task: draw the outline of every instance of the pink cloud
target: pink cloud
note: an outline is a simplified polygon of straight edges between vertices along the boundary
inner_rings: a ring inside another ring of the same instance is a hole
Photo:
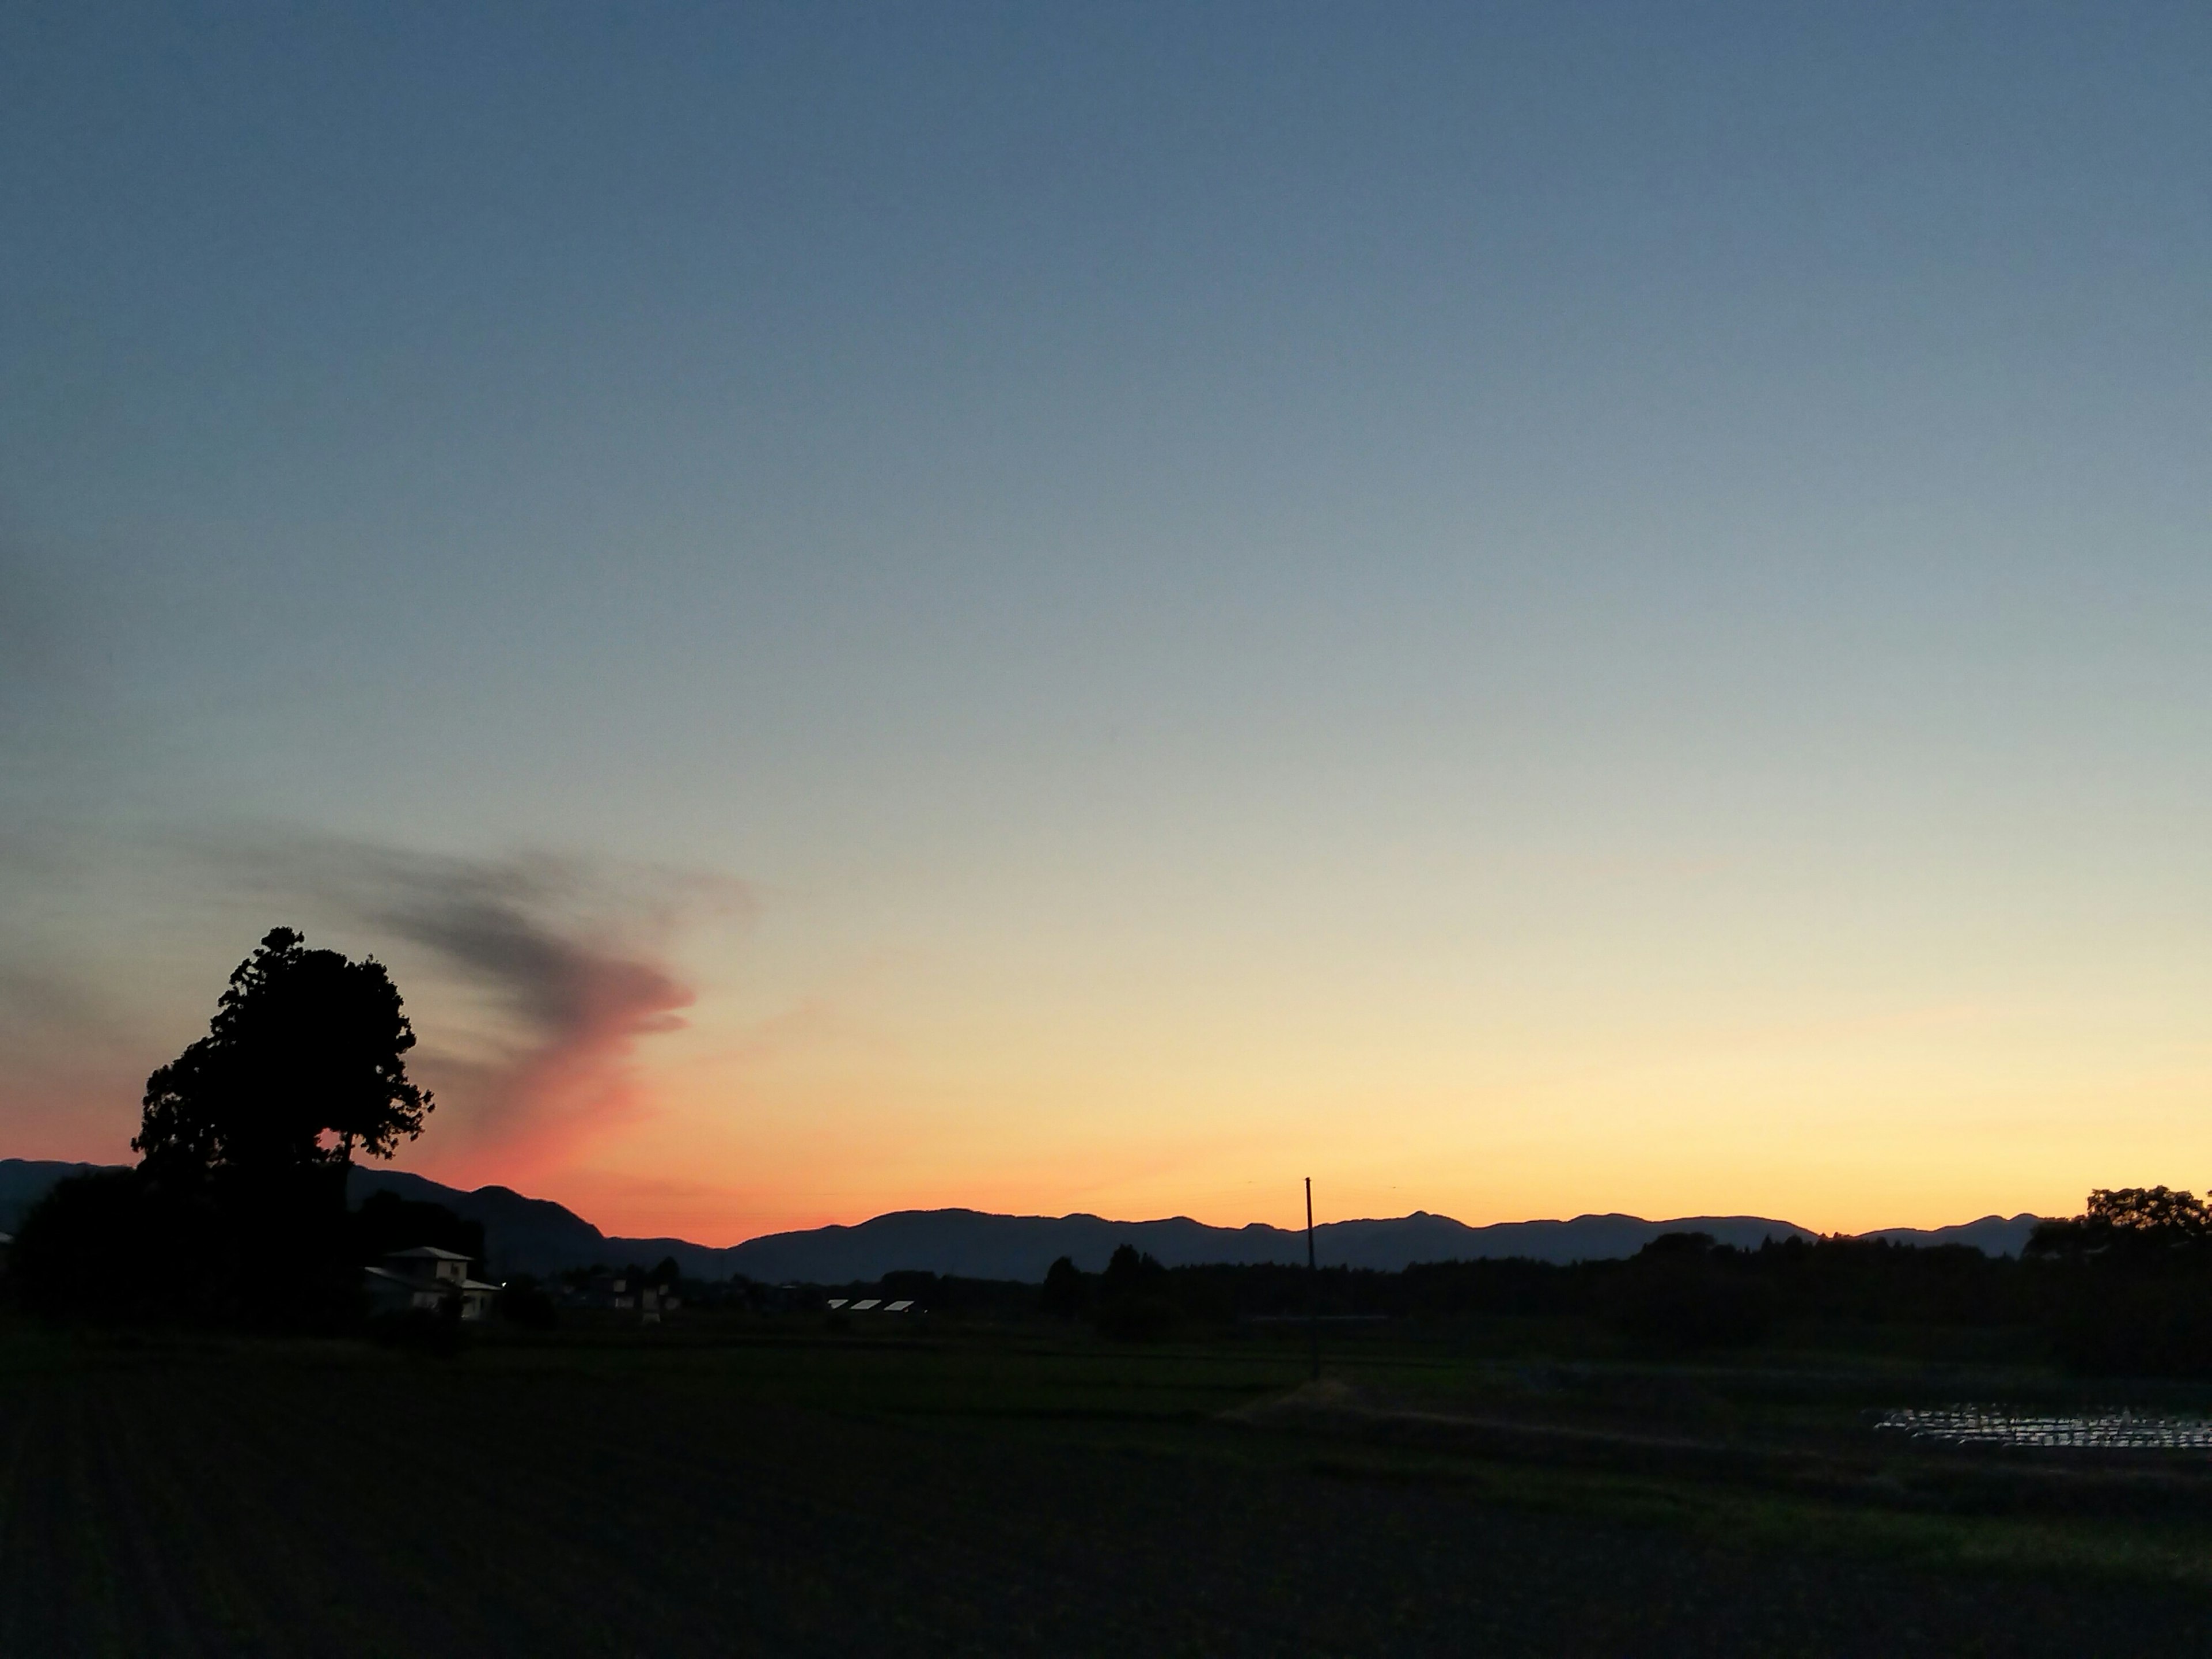
[[[690,921],[750,911],[749,891],[727,878],[656,871],[616,871],[544,857],[478,860],[314,839],[294,842],[264,864],[263,880],[338,905],[382,933],[430,951],[463,993],[474,993],[493,1006],[495,1030],[459,1031],[471,1047],[453,1042],[454,1026],[425,1016],[439,1001],[409,996],[422,1048],[412,1067],[441,1097],[416,1163],[454,1177],[507,1182],[558,1165],[592,1141],[652,1109],[635,1061],[641,1040],[681,1029],[697,994],[665,957],[665,942]]]

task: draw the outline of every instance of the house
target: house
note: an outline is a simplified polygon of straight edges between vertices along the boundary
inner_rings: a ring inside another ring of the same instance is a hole
[[[564,1305],[598,1310],[629,1310],[637,1309],[640,1292],[638,1285],[630,1275],[596,1268],[587,1273],[564,1274],[564,1285],[561,1294]]]
[[[683,1304],[680,1297],[671,1288],[664,1288],[649,1278],[627,1272],[618,1274],[600,1269],[563,1275],[563,1285],[556,1291],[563,1305],[637,1314],[641,1324],[656,1324]]]
[[[465,1322],[478,1322],[488,1317],[497,1285],[468,1277],[469,1256],[427,1245],[392,1253],[383,1257],[383,1265],[364,1267],[364,1286],[373,1310],[379,1312],[437,1311],[451,1304],[458,1305],[459,1317]]]

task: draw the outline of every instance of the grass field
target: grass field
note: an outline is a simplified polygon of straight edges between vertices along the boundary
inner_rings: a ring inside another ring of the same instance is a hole
[[[1329,1388],[1297,1395],[1305,1356],[1297,1334],[1122,1348],[1072,1330],[913,1328],[890,1338],[796,1319],[489,1340],[447,1361],[348,1344],[0,1334],[0,1653],[228,1655],[2091,1653],[2212,1649],[2212,1504],[2202,1459],[2090,1464],[1944,1455],[1881,1443],[1864,1425],[1869,1405],[2057,1388],[2033,1374],[1769,1356],[1731,1366],[1545,1364],[1376,1335],[1333,1345]]]

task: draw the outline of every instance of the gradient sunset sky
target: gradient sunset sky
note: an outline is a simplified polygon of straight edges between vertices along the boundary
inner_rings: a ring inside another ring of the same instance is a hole
[[[145,1073],[203,1031],[227,972],[274,923],[392,966],[441,1105],[403,1167],[559,1198],[610,1230],[710,1242],[921,1206],[1290,1222],[1310,1173],[1322,1215],[1762,1212],[1830,1230],[2074,1210],[2089,1186],[2212,1180],[2212,8],[1914,4],[9,6],[0,31],[0,1155],[124,1160]]]

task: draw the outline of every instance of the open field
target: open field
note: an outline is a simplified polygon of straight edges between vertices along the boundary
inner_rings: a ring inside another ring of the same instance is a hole
[[[2212,1637],[2212,1492],[2203,1456],[2090,1462],[1934,1452],[1872,1433],[1869,1405],[2064,1391],[2030,1371],[1765,1356],[1736,1366],[1541,1363],[1372,1334],[1334,1344],[1329,1388],[1296,1395],[1305,1359],[1294,1332],[1156,1347],[1112,1347],[1073,1329],[839,1331],[798,1320],[489,1340],[447,1362],[342,1343],[63,1337],[17,1329],[0,1339],[0,1653],[75,1654],[1389,1653],[2079,1653],[2203,1650]]]

